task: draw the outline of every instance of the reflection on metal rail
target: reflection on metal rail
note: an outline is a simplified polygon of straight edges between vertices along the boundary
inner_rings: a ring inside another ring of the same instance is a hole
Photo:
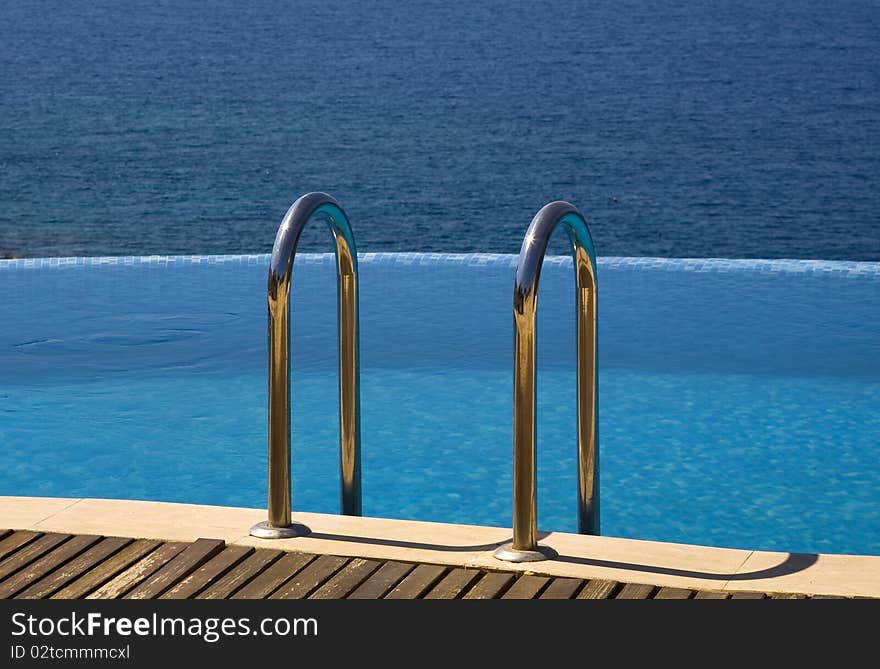
[[[514,445],[513,494],[513,541],[495,550],[495,557],[506,561],[521,562],[540,560],[551,556],[553,551],[537,544],[536,453],[536,410],[535,369],[537,292],[541,268],[551,234],[560,223],[566,229],[573,251],[577,298],[577,396],[578,528],[582,534],[599,534],[598,439],[597,401],[596,262],[592,240],[584,217],[572,204],[556,200],[544,206],[533,219],[526,233],[521,249],[515,278],[514,299],[515,350],[514,355],[513,437]]]
[[[342,514],[361,515],[361,501],[358,308],[357,259],[353,234],[348,218],[334,198],[324,193],[313,192],[304,195],[295,201],[283,219],[276,236],[272,252],[268,277],[268,337],[269,341],[268,424],[268,520],[257,524],[250,531],[251,535],[263,538],[283,538],[308,534],[309,528],[291,521],[290,441],[290,390],[289,367],[290,332],[289,297],[291,276],[297,244],[303,228],[312,217],[320,217],[326,220],[335,242],[338,288],[340,437],[341,493]]]

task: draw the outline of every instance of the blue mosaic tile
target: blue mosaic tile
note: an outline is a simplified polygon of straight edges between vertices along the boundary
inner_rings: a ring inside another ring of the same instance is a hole
[[[597,257],[599,270],[655,270],[671,272],[787,274],[805,274],[866,277],[880,274],[880,262],[779,259],[746,259],[619,257]],[[0,271],[87,268],[115,266],[136,267],[164,267],[186,265],[268,266],[270,254],[250,254],[246,255],[218,255],[74,257],[8,259],[0,260]],[[515,267],[519,258],[516,254],[475,253],[471,254],[406,252],[400,253],[378,252],[358,253],[359,264],[410,266],[453,265]],[[296,256],[297,264],[327,266],[335,266],[335,255],[331,253],[301,253]],[[568,255],[546,256],[544,263],[549,266],[571,266],[573,260]]]

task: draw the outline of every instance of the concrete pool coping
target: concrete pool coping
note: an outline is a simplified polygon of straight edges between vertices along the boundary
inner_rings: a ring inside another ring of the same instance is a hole
[[[880,556],[787,553],[723,548],[555,532],[541,534],[540,543],[558,552],[557,558],[536,563],[513,564],[497,560],[491,553],[497,546],[510,540],[511,532],[505,528],[301,512],[293,513],[294,521],[307,525],[313,532],[307,536],[281,540],[263,540],[249,536],[249,527],[267,517],[264,509],[128,500],[0,496],[0,526],[12,529],[186,541],[202,538],[221,539],[231,544],[333,555],[516,571],[564,577],[646,583],[661,586],[729,592],[743,591],[880,598]]]

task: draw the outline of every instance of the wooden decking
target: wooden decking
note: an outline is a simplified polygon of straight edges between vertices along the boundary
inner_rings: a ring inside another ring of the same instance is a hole
[[[557,577],[530,573],[286,551],[227,544],[221,539],[202,538],[192,542],[0,529],[0,599],[453,599],[772,599],[843,598],[835,596],[756,592],[725,592],[654,586],[650,584]]]

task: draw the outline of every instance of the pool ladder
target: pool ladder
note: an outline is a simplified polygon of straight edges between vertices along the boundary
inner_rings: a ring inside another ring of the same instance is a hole
[[[536,396],[536,314],[540,272],[551,235],[560,224],[566,231],[572,248],[576,282],[577,387],[578,532],[585,534],[599,534],[599,488],[597,376],[596,257],[586,220],[575,206],[560,200],[545,205],[533,218],[522,243],[514,284],[514,311],[513,540],[493,553],[498,559],[515,562],[543,560],[553,555],[552,550],[537,543]],[[309,527],[291,521],[290,469],[289,290],[296,248],[302,230],[313,216],[325,219],[335,240],[338,295],[340,430],[341,508],[344,515],[361,515],[357,256],[350,222],[338,202],[326,193],[307,193],[293,203],[279,226],[271,256],[268,281],[269,341],[269,431],[268,520],[251,527],[251,535],[263,538],[284,538],[309,534]]]
[[[341,504],[343,515],[361,515],[361,487],[357,255],[351,226],[346,215],[336,200],[326,193],[312,192],[297,199],[288,210],[277,232],[271,256],[268,277],[268,348],[269,352],[268,401],[268,520],[254,525],[250,531],[251,535],[262,538],[285,538],[305,535],[311,532],[307,526],[291,521],[290,441],[290,324],[289,302],[290,284],[297,244],[302,230],[312,217],[324,218],[329,227],[335,243],[338,300]]]
[[[596,262],[593,244],[585,219],[576,207],[565,201],[555,201],[546,205],[536,214],[527,230],[521,247],[514,283],[514,315],[513,462],[513,541],[497,549],[494,554],[498,559],[514,562],[536,561],[552,557],[553,551],[537,543],[536,398],[536,321],[538,288],[541,269],[551,235],[560,224],[566,230],[572,249],[576,282],[577,398],[578,531],[583,534],[599,534],[599,489],[597,375],[597,297]]]

